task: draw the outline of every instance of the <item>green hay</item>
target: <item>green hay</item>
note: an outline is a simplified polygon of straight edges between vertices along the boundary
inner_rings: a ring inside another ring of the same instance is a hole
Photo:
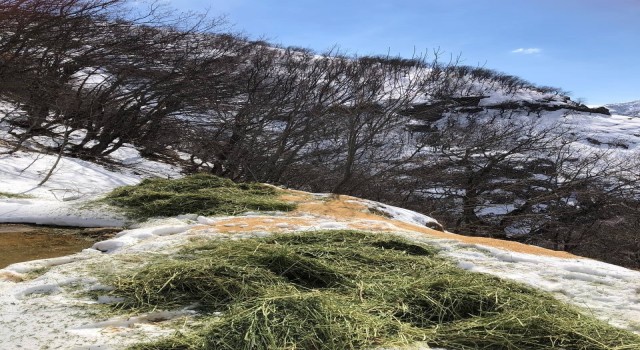
[[[294,293],[286,296],[278,293],[269,294],[229,310],[229,316],[213,323],[205,333],[205,348],[230,350],[251,349],[356,349],[382,344],[382,340],[397,336],[402,325],[397,322],[390,322],[367,312],[366,308],[353,307],[354,301],[348,297],[329,292],[325,293]]]
[[[130,216],[139,219],[144,219],[157,216],[173,216],[182,214],[215,215],[232,215],[252,210],[257,211],[288,211],[294,209],[294,205],[277,199],[277,190],[272,187],[255,183],[247,183],[237,184],[230,180],[207,174],[199,174],[177,179],[147,179],[135,186],[125,186],[117,188],[106,196],[106,203],[123,208]]]
[[[276,252],[268,255],[261,259],[260,263],[266,268],[277,275],[283,277],[295,285],[309,289],[325,288],[336,287],[344,281],[340,274],[316,259],[305,257],[287,250],[283,250],[280,252]]]
[[[426,342],[430,346],[451,349],[562,349],[569,350],[614,349],[640,349],[640,336],[615,328],[555,299],[550,295],[519,284],[487,275],[461,270],[437,255],[433,248],[384,235],[350,231],[328,231],[237,241],[215,241],[188,248],[172,258],[153,261],[136,274],[117,278],[109,282],[116,287],[112,294],[127,300],[118,306],[128,312],[178,308],[196,304],[202,315],[202,326],[188,334],[180,334],[152,343],[137,345],[135,349],[356,349]]]
[[[22,199],[35,198],[31,195],[23,194],[20,194],[5,192],[0,191],[0,198],[11,198]]]

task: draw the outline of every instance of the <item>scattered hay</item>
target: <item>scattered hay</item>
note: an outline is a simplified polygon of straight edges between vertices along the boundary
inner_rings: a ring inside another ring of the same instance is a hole
[[[19,283],[24,281],[28,279],[28,277],[22,274],[17,273],[12,271],[5,270],[1,270],[0,273],[0,280],[2,280]]]
[[[252,210],[259,211],[287,211],[295,209],[295,205],[277,199],[278,191],[272,187],[255,183],[235,183],[230,180],[207,174],[199,174],[177,179],[147,179],[135,186],[125,186],[117,188],[107,195],[106,202],[122,208],[131,216],[138,219],[144,219],[157,216],[173,216],[183,214],[216,215],[232,215]]]
[[[238,241],[215,241],[190,247],[171,259],[157,259],[133,275],[119,277],[110,283],[116,287],[112,294],[127,300],[118,306],[126,310],[143,311],[184,307],[197,303],[203,325],[189,334],[180,334],[152,343],[137,345],[135,349],[353,349],[396,346],[420,342],[449,349],[563,349],[567,350],[608,349],[640,349],[640,336],[615,328],[555,299],[549,294],[491,276],[461,270],[439,256],[433,248],[385,235],[351,231],[326,231]]]
[[[15,193],[12,193],[0,191],[0,198],[6,198],[25,199],[34,198],[32,195]]]

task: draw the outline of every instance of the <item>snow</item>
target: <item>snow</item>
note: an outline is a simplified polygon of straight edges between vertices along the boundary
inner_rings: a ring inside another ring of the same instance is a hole
[[[103,88],[108,88],[111,83],[113,79],[112,75],[100,68],[86,67],[73,74],[70,78],[71,85],[78,89],[97,90]]]
[[[110,318],[100,321],[94,320],[97,312],[89,306],[110,301],[104,298],[94,301],[76,295],[76,290],[91,290],[97,283],[96,279],[89,276],[83,262],[71,262],[53,269],[37,278],[19,283],[0,282],[0,318],[2,341],[0,349],[71,349],[84,348],[119,349],[134,342],[146,340],[149,335],[167,335],[171,332],[149,322],[182,317],[193,312],[185,310],[176,310],[172,313],[162,312],[128,318]],[[88,254],[94,258],[94,263],[98,263],[102,255],[82,252],[78,255]],[[102,258],[102,264],[109,264],[106,260]]]
[[[636,118],[619,115],[612,115],[610,116],[599,114],[588,115],[584,114],[571,114],[566,117],[566,125],[571,128],[580,132],[585,138],[589,137],[601,143],[605,146],[617,148],[618,152],[628,154],[637,150],[640,145],[640,118]],[[593,145],[586,141],[585,144]]]
[[[635,101],[621,103],[608,104],[604,106],[613,114],[617,114],[625,116],[640,117],[640,100]]]
[[[54,200],[41,200],[23,199],[21,200],[0,198],[0,222],[7,223],[27,223],[41,225],[72,226],[81,227],[123,227],[126,223],[126,219],[121,215],[97,208],[93,209],[84,209],[81,204],[65,202],[61,202]]]
[[[122,247],[134,245],[140,241],[158,237],[182,233],[194,226],[192,225],[170,225],[166,226],[150,227],[122,231],[113,239],[106,240],[95,243],[92,247],[94,249],[106,253],[110,253],[122,248]]]
[[[130,146],[125,146],[112,154],[112,160],[121,162],[126,168],[110,170],[98,164],[70,157],[62,157],[48,181],[39,185],[55,163],[58,156],[33,152],[18,151],[12,154],[6,154],[7,149],[0,146],[0,192],[24,196],[28,198],[4,198],[0,195],[0,223],[29,223],[43,225],[74,226],[81,227],[121,227],[126,225],[127,221],[122,214],[107,210],[104,206],[91,202],[118,186],[138,184],[144,177],[154,176],[171,177],[179,177],[180,173],[178,168],[166,164],[143,159],[137,150]]]
[[[365,200],[361,199],[357,201],[346,201],[349,202],[355,202],[363,204],[374,210],[379,211],[392,218],[395,220],[403,222],[417,225],[422,226],[427,226],[427,224],[434,223],[438,224],[437,220],[434,219],[426,215],[402,208],[389,205],[377,202]]]
[[[105,191],[119,186],[136,184],[141,178],[133,174],[110,171],[93,163],[73,158],[63,157],[49,180],[42,186],[38,186],[56,161],[56,156],[36,153],[17,152],[13,154],[0,154],[0,191],[5,192],[28,195],[53,200],[62,200],[72,196],[80,198],[89,198]]]
[[[480,217],[487,216],[505,215],[511,212],[517,208],[514,204],[496,204],[494,205],[484,205],[477,208],[475,210],[476,215]]]
[[[550,102],[544,98],[554,98],[549,96],[549,94],[545,94],[537,91],[524,89],[521,89],[514,93],[507,93],[500,90],[492,92],[489,96],[484,98],[480,101],[479,106],[491,106],[511,102],[519,102],[521,101],[542,103],[546,104]]]

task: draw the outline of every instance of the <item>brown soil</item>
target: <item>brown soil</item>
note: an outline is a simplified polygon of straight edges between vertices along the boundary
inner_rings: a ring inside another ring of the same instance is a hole
[[[363,219],[381,221],[391,224],[401,229],[420,232],[431,236],[448,239],[454,239],[464,243],[475,244],[479,244],[504,249],[516,252],[565,258],[575,258],[576,256],[563,251],[556,251],[516,242],[487,238],[465,236],[449,232],[444,232],[438,231],[425,227],[407,223],[401,222],[371,213],[365,205],[353,202],[359,199],[343,195],[337,196],[333,196],[330,201],[323,202],[313,201],[312,196],[302,192],[295,191],[282,197],[285,200],[292,201],[298,203],[298,212],[304,212],[333,217],[337,219]]]
[[[350,229],[374,231],[386,231],[401,230],[421,233],[433,237],[456,240],[463,243],[484,245],[521,253],[567,258],[576,258],[576,256],[566,252],[547,249],[515,242],[488,238],[463,236],[454,233],[437,231],[426,227],[397,221],[371,212],[368,207],[356,198],[344,195],[319,198],[308,193],[299,191],[288,190],[280,196],[281,200],[297,203],[297,209],[286,216],[278,217],[269,216],[249,217],[235,217],[223,219],[213,225],[206,225],[195,229],[204,229],[215,228],[217,232],[232,233],[259,231],[283,232],[294,230],[298,227],[311,227],[318,226],[323,220],[331,219],[344,224]]]

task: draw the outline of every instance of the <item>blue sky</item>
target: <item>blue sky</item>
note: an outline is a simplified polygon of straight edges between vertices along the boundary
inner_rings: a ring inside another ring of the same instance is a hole
[[[361,55],[376,54],[388,54],[410,57],[415,50],[422,52],[439,48],[448,55],[461,56],[464,65],[478,65],[516,75],[540,85],[556,86],[571,92],[574,99],[583,98],[588,105],[640,100],[640,0],[392,0],[382,1],[322,0],[165,0],[170,6],[180,10],[209,11],[212,16],[226,15],[234,31],[240,31],[253,38],[262,38],[287,46],[300,46],[322,51],[337,45],[349,53]]]

